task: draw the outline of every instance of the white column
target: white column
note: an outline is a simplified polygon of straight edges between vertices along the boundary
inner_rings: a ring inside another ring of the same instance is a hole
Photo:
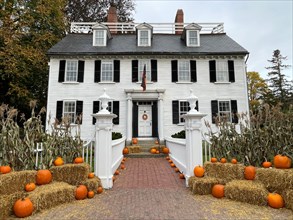
[[[127,140],[126,140],[128,144],[131,143],[132,139],[132,107],[133,107],[131,94],[129,93],[127,93]]]
[[[163,132],[164,125],[163,127],[164,117],[164,109],[162,93],[159,93],[158,98],[158,114],[159,112],[158,117],[158,128],[159,136],[160,140],[163,140],[164,136],[164,130]]]

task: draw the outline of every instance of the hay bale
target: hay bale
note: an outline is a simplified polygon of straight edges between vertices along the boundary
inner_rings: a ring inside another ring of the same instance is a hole
[[[7,195],[12,194],[16,192],[20,192],[24,191],[24,188],[26,184],[31,182],[36,183],[36,171],[32,170],[33,171],[22,171],[12,172],[4,175],[0,175],[0,195]]]
[[[28,196],[31,200],[34,206],[34,213],[38,212],[39,211],[48,209],[55,206],[70,202],[75,200],[75,186],[72,186],[67,183],[61,182],[54,182],[45,185],[37,186],[37,188],[33,191],[29,193],[28,192]]]
[[[0,196],[0,219],[5,219],[13,214],[13,207],[15,202],[19,199],[25,196],[25,192],[24,191],[22,192],[18,192],[8,195],[6,195]]]
[[[100,186],[102,186],[101,183],[100,179],[99,178],[95,176],[94,178],[88,179],[81,184],[85,185],[88,189],[89,191],[93,191],[97,192],[97,188]]]
[[[279,192],[285,189],[293,189],[293,169],[286,169],[266,168],[258,168],[256,171],[256,180],[257,180],[263,183],[266,188],[271,192],[277,191]]]
[[[205,172],[205,176],[208,177],[212,177],[222,179],[226,183],[233,180],[240,180],[244,179],[244,170],[245,166],[242,164],[222,163],[218,162],[216,163],[206,162],[204,165]]]
[[[88,164],[84,163],[80,164],[67,164],[60,166],[54,166],[50,169],[51,173],[52,171],[53,181],[57,181],[64,182],[68,183],[72,185],[76,185],[80,184],[88,179],[88,175],[90,168]]]
[[[128,147],[129,151],[129,153],[140,153],[140,149],[141,147],[137,145],[133,146],[130,146]]]
[[[193,180],[192,190],[193,194],[204,195],[211,194],[212,190],[212,187],[216,184],[224,184],[223,181],[223,180],[211,177],[205,177],[201,178],[195,177],[194,182]]]
[[[234,180],[226,184],[225,189],[225,196],[230,199],[234,200],[248,203],[256,205],[267,205],[267,197],[269,192],[261,182],[248,180]]]
[[[285,207],[289,209],[293,210],[293,190],[291,189],[286,189],[282,191],[281,194],[283,198],[285,203]]]

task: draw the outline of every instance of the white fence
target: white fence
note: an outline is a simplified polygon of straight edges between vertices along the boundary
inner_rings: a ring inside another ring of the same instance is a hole
[[[82,156],[83,160],[90,165],[90,170],[92,173],[93,169],[93,164],[94,160],[93,162],[94,152],[94,143],[95,145],[94,139],[93,139],[86,141],[83,145]]]
[[[123,158],[123,148],[125,147],[125,143],[126,137],[122,137],[122,138],[112,141],[112,173],[113,175],[118,168]]]

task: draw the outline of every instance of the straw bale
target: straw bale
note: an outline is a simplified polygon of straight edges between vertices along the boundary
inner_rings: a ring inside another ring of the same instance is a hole
[[[267,205],[267,197],[269,192],[261,182],[248,180],[234,180],[226,184],[225,189],[225,196],[230,199],[248,203],[256,205]]]
[[[286,169],[266,168],[258,168],[256,172],[256,180],[258,180],[264,184],[265,186],[270,192],[279,191],[279,192],[285,189],[293,189],[293,169]]]
[[[285,207],[289,209],[293,210],[293,190],[291,189],[285,189],[287,190],[283,190],[281,193],[281,194],[283,198],[285,203]]]
[[[34,206],[34,213],[43,210],[48,209],[55,206],[70,202],[75,200],[75,191],[76,187],[63,182],[52,182],[52,183],[44,185],[39,186],[33,191],[28,194],[28,196],[31,200]]]
[[[88,175],[90,168],[88,164],[84,163],[80,164],[67,164],[60,166],[54,166],[50,168],[51,173],[52,171],[53,181],[59,181],[68,183],[72,185],[76,185],[80,184],[88,179]]]
[[[22,171],[12,172],[4,175],[0,175],[0,196],[3,195],[7,195],[12,194],[16,192],[19,192],[24,191],[24,188],[27,183],[34,182],[35,184],[36,180],[36,171],[32,170],[30,171]]]
[[[205,172],[205,176],[210,177],[218,178],[222,179],[226,183],[233,180],[240,180],[244,179],[244,170],[245,166],[242,164],[222,163],[218,162],[216,163],[206,162],[204,165]]]
[[[128,149],[129,149],[129,153],[140,153],[140,149],[141,147],[137,145],[135,146],[129,146]]]
[[[13,206],[16,201],[21,198],[25,196],[25,192],[24,191],[22,192],[18,192],[12,193],[14,194],[0,196],[0,219],[4,219],[13,214]]]
[[[197,177],[194,177],[192,185],[192,190],[193,194],[204,195],[211,194],[212,190],[212,187],[216,184],[223,184],[223,180],[211,177],[205,177],[201,178]],[[192,182],[191,180],[190,182]]]
[[[101,185],[101,182],[99,178],[95,176],[94,178],[88,179],[85,181],[81,183],[86,186],[89,191],[94,191],[96,192],[98,187],[103,185]]]

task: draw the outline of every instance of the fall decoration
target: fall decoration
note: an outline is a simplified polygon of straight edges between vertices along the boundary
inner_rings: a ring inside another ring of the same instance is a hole
[[[280,208],[284,207],[284,201],[281,195],[277,193],[269,193],[268,196],[268,205],[273,208]]]
[[[29,183],[25,185],[25,190],[28,192],[35,190],[36,186],[35,183]]]
[[[126,146],[123,150],[123,154],[129,154],[129,150]]]
[[[112,176],[112,181],[114,182],[116,180],[116,176]]]
[[[174,170],[176,171],[174,172],[179,172],[180,171],[179,168],[176,167]]]
[[[84,185],[80,185],[76,188],[75,193],[75,198],[78,200],[82,200],[86,198],[88,193],[87,187]]]
[[[138,139],[136,138],[132,138],[132,144],[138,144]]]
[[[157,150],[156,153],[157,154],[161,153]]]
[[[221,158],[220,162],[222,163],[226,163],[228,161],[224,158]]]
[[[57,158],[54,162],[55,167],[56,166],[60,166],[64,164],[64,162],[62,158],[61,157],[57,157]]]
[[[121,164],[124,164],[126,162],[123,160],[122,159]]]
[[[83,163],[83,158],[82,157],[78,157],[74,159],[74,163],[76,164]]]
[[[244,171],[244,175],[245,179],[250,180],[254,180],[256,174],[256,170],[254,166],[249,166],[245,167]]]
[[[175,164],[173,163],[170,164],[171,167],[175,167]]]
[[[197,177],[203,177],[204,176],[204,172],[205,172],[203,167],[199,166],[196,166],[194,169],[194,175]]]
[[[168,156],[167,155],[166,160],[170,160],[170,157]]]
[[[95,193],[93,192],[95,191],[89,191],[87,194],[88,199],[89,198],[93,198]]]
[[[1,166],[0,169],[0,173],[5,174],[12,172],[11,171],[11,167],[9,166]]]
[[[22,217],[20,218],[26,217],[31,215],[34,209],[34,208],[33,204],[29,198],[21,198],[23,199],[18,199],[15,203],[13,207],[14,214],[18,217]]]
[[[232,164],[237,164],[237,161],[234,157],[231,161]]]
[[[97,189],[97,193],[100,194],[103,192],[103,189],[100,185]]]
[[[156,145],[160,143],[159,142],[157,139],[155,142]]]
[[[274,162],[273,160],[274,165],[276,168],[287,169],[291,167],[291,159],[289,157],[280,155],[276,155],[274,158]]]
[[[117,175],[121,174],[120,173],[117,169],[114,174]]]
[[[217,184],[213,186],[212,189],[212,195],[217,198],[221,198],[224,197],[224,185],[220,184]]]
[[[185,179],[185,177],[183,173],[180,173],[179,176],[180,179]]]
[[[50,171],[51,170],[38,170],[37,172],[36,179],[36,183],[39,185],[47,184],[51,182],[52,180],[52,175]]]
[[[211,159],[212,164],[213,163],[217,162],[217,158],[213,157]]]
[[[164,154],[168,154],[169,152],[169,148],[165,147],[164,149],[163,147],[163,152]]]
[[[151,151],[152,154],[155,154],[156,153],[156,149],[152,148]]]
[[[174,163],[173,162],[171,159],[167,161],[170,163]]]
[[[88,174],[88,178],[93,178],[95,175],[93,172]]]
[[[265,168],[268,168],[272,166],[272,163],[267,161],[263,162],[262,166]]]
[[[212,193],[212,187],[216,184],[224,184],[224,180],[223,182],[221,179],[210,177],[199,178],[194,176],[191,176],[188,181],[188,185],[192,191],[193,194],[206,195],[208,195]]]
[[[120,168],[123,169],[125,169],[125,165],[123,164],[121,164]]]

